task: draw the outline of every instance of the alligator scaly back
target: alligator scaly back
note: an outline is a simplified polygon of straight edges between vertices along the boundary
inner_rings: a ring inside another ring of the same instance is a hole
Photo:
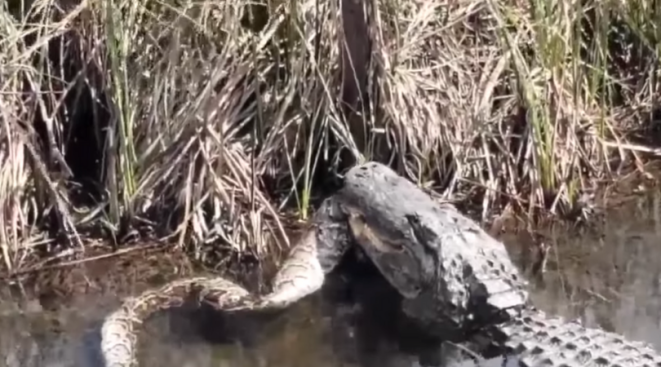
[[[476,340],[483,339],[478,345],[486,343],[500,354],[515,355],[519,366],[527,367],[661,367],[661,356],[649,343],[629,340],[621,335],[596,328],[589,328],[576,321],[570,321],[560,317],[549,315],[532,307],[528,307],[517,317],[477,337]]]
[[[197,277],[178,280],[161,287],[148,290],[137,296],[126,299],[121,307],[106,317],[101,329],[101,352],[106,367],[130,367],[137,366],[136,352],[138,327],[149,315],[161,309],[178,306],[187,298],[194,295],[197,299],[221,311],[281,309],[286,307],[321,288],[326,274],[335,267],[350,244],[345,216],[332,198],[325,201],[317,212],[309,229],[295,245],[274,278],[271,292],[262,296],[253,294],[235,282],[222,277]]]

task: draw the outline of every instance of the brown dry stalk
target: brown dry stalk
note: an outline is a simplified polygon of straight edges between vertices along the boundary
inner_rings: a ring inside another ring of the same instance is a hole
[[[35,0],[22,9],[11,2],[0,10],[0,157],[0,206],[2,262],[9,269],[26,266],[36,234],[57,213],[60,227],[70,232],[92,223],[117,236],[146,226],[195,245],[196,252],[215,252],[217,242],[232,252],[250,251],[261,257],[282,244],[273,239],[287,237],[281,217],[293,204],[303,217],[316,191],[319,176],[339,173],[340,156],[385,161],[417,182],[454,199],[476,199],[483,217],[509,202],[532,216],[542,208],[569,208],[602,177],[613,174],[633,158],[641,162],[659,151],[653,123],[659,93],[657,51],[661,38],[655,30],[661,15],[646,2],[601,2],[588,5],[570,0],[517,2],[495,0],[327,2],[309,1],[185,1],[172,4],[154,0],[144,2]],[[35,142],[35,152],[24,150],[23,140]],[[345,116],[347,102],[357,113]],[[37,162],[34,171],[25,163],[30,158]],[[250,19],[244,17],[248,8],[257,10]],[[30,131],[21,141],[17,132]]]

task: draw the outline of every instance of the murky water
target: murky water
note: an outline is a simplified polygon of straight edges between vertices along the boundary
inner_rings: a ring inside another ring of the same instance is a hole
[[[210,309],[188,305],[156,314],[143,325],[139,347],[141,366],[249,367],[260,366],[379,366],[386,367],[409,366],[416,360],[412,354],[400,353],[394,324],[384,328],[378,324],[396,319],[397,297],[372,268],[357,275],[360,279],[352,281],[350,287],[347,277],[341,273],[333,276],[321,292],[282,312],[266,314],[245,312],[228,314],[219,314]],[[138,292],[147,286],[195,273],[181,254],[172,258],[153,255],[154,261],[143,264],[145,258],[140,255],[122,261],[108,260],[103,263],[90,263],[76,270],[56,273],[59,283],[42,285],[36,292],[41,297],[11,297],[6,291],[0,309],[0,366],[102,366],[96,347],[99,341],[98,328],[103,317],[119,305],[121,296]],[[75,283],[79,289],[68,290]],[[69,287],[57,286],[65,281]],[[133,265],[132,261],[141,262],[140,266]],[[156,268],[161,269],[156,280]]]
[[[397,316],[397,298],[372,269],[359,272],[352,268],[350,283],[346,272],[335,273],[323,291],[281,313],[265,315],[245,314],[220,315],[204,308],[184,307],[155,315],[144,326],[139,349],[142,366],[248,367],[347,366],[412,367],[418,365],[418,353],[425,348],[426,341],[405,333],[406,327]],[[584,323],[624,334],[631,338],[649,341],[661,350],[661,193],[652,193],[631,200],[611,210],[587,229],[574,229],[563,226],[540,229],[550,247],[547,269],[533,294],[534,303],[545,311],[583,319]],[[139,267],[130,259],[119,261],[111,259],[80,266],[76,271],[59,272],[55,279],[77,285],[73,290],[58,286],[57,282],[43,284],[35,291],[40,297],[13,295],[6,289],[0,291],[0,366],[100,366],[96,349],[98,325],[104,316],[118,305],[121,296],[139,291],[148,285],[191,274],[193,270],[182,256],[154,256],[150,266],[149,256],[140,255]],[[526,235],[509,231],[502,235],[514,257],[523,262],[522,249],[530,248],[534,242]]]
[[[623,334],[633,339],[649,341],[661,351],[661,193],[657,190],[629,200],[608,210],[604,217],[591,223],[589,229],[574,229],[564,226],[540,230],[549,245],[548,264],[544,280],[532,294],[534,303],[546,311],[566,316],[580,318],[587,326],[597,326]],[[529,237],[509,234],[501,236],[515,257],[517,250],[531,245]]]

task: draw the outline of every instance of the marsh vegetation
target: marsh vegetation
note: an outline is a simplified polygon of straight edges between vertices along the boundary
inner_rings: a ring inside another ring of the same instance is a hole
[[[334,188],[342,172],[357,160],[382,160],[439,196],[474,210],[475,219],[490,220],[492,214],[511,209],[534,221],[542,214],[576,220],[583,216],[594,192],[612,184],[626,173],[640,171],[659,154],[658,91],[661,7],[654,1],[516,1],[479,0],[420,2],[405,0],[373,2],[266,1],[118,0],[11,0],[0,5],[0,242],[3,271],[13,273],[96,246],[123,248],[153,237],[184,248],[196,259],[208,263],[235,257],[260,259],[287,247],[289,228],[308,218],[316,199]]]

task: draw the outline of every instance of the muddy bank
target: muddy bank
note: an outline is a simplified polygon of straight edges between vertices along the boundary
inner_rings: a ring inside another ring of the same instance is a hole
[[[397,297],[370,265],[351,257],[328,281],[323,291],[279,314],[259,315],[246,313],[222,315],[190,305],[155,315],[144,326],[140,341],[140,357],[143,366],[394,366],[414,366],[419,357],[429,351],[432,341],[423,339],[409,330],[397,312]],[[549,248],[545,269],[534,282],[533,302],[539,307],[549,312],[582,319],[588,325],[597,326],[661,346],[661,193],[656,190],[625,199],[584,227],[556,224],[536,228],[537,236],[533,237],[513,224],[496,236],[504,240],[518,265],[527,267],[526,251],[544,241]],[[22,294],[18,285],[0,288],[0,366],[94,366],[98,353],[94,347],[98,341],[97,328],[103,317],[118,305],[122,297],[176,278],[210,272],[192,263],[187,256],[179,252],[136,252],[129,255],[81,264],[55,272],[45,273],[36,284],[26,285]],[[253,275],[241,280],[252,289],[271,278],[272,270],[267,267],[246,272]]]

